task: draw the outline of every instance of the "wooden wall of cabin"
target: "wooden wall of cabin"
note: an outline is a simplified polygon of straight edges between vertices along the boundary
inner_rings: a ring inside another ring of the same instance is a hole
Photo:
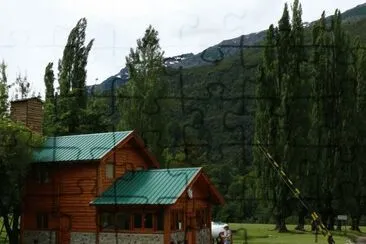
[[[99,193],[100,194],[106,190],[115,180],[123,175],[127,171],[146,169],[150,168],[152,164],[144,152],[144,149],[138,146],[133,137],[124,144],[109,153],[102,161],[99,167],[99,178],[101,179],[101,183]],[[113,171],[113,173],[108,173]]]
[[[97,196],[97,177],[97,167],[96,163],[78,163],[55,166],[45,165],[34,165],[27,181],[23,203],[24,211],[22,218],[22,230],[53,230],[58,231],[62,228],[66,234],[69,230],[76,231],[96,231],[96,225],[96,211],[94,207],[89,206],[89,202]],[[39,226],[42,218],[45,226]]]
[[[171,241],[179,241],[182,239],[181,234],[184,233],[185,237],[183,238],[194,243],[198,240],[197,235],[201,230],[205,230],[209,232],[209,237],[211,237],[211,226],[212,204],[210,197],[209,185],[200,174],[188,187],[183,194],[174,205],[170,207],[170,219]],[[188,190],[192,190],[192,198],[189,197]],[[183,222],[181,223],[182,229],[178,228],[179,226],[179,222]],[[191,231],[188,231],[190,227]]]

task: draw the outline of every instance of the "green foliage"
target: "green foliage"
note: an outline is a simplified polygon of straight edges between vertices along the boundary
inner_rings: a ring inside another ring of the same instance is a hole
[[[273,214],[296,215],[303,220],[303,210],[287,191],[285,186],[277,183],[281,180],[263,156],[256,150],[256,146],[245,147],[243,155],[240,147],[233,146],[221,147],[220,145],[240,142],[244,136],[246,143],[261,141],[278,161],[295,184],[304,195],[313,199],[310,203],[327,218],[326,205],[336,211],[347,210],[357,217],[362,201],[354,197],[364,193],[364,187],[357,188],[355,184],[363,181],[356,170],[363,157],[362,147],[350,155],[359,155],[359,160],[347,168],[345,162],[350,162],[345,156],[355,144],[364,145],[362,139],[363,117],[361,112],[353,113],[355,102],[347,98],[356,78],[359,80],[359,94],[363,94],[363,70],[361,65],[362,55],[355,54],[358,65],[351,70],[346,64],[351,64],[348,33],[350,37],[360,36],[361,43],[366,40],[361,30],[365,25],[366,21],[360,21],[351,25],[339,22],[340,14],[337,10],[328,25],[324,14],[316,24],[308,28],[303,28],[301,17],[302,11],[301,6],[296,0],[292,7],[292,19],[285,8],[278,27],[271,26],[267,32],[267,40],[261,44],[272,44],[263,49],[244,49],[239,53],[213,65],[203,66],[177,71],[170,70],[162,77],[168,80],[170,85],[169,96],[175,98],[182,96],[193,98],[203,98],[199,101],[186,99],[171,102],[172,108],[167,117],[168,137],[163,140],[172,147],[166,157],[170,160],[177,161],[172,155],[180,153],[186,166],[196,165],[205,167],[214,184],[227,199],[229,204],[225,209],[215,208],[213,217],[220,218],[242,220],[249,220],[250,214],[243,211],[248,208],[253,215],[262,221],[268,221]],[[343,147],[341,156],[333,157],[334,152],[321,145],[337,144],[342,146],[342,141],[347,141],[348,147]],[[240,176],[248,176],[255,173],[255,180],[246,188],[241,186]],[[338,197],[342,191],[348,194],[342,203],[328,201],[327,197]],[[245,208],[240,208],[243,203],[235,200],[242,196],[246,199],[252,196],[259,201],[251,203],[244,201]],[[245,95],[264,98],[255,100],[246,99],[244,104],[237,98],[242,96],[244,90]],[[225,110],[250,116],[234,117],[224,116]],[[341,90],[344,94],[343,98],[337,100],[328,95]],[[351,179],[353,185],[335,186],[344,179]],[[360,143],[356,143],[352,134],[357,128]],[[211,155],[220,150],[224,157],[216,158]],[[223,87],[222,91],[213,89],[213,84],[219,84]],[[327,48],[335,42],[339,44],[337,49]],[[313,48],[304,47],[304,44],[316,44]],[[357,100],[363,105],[364,96],[360,96]],[[242,210],[234,213],[227,208],[234,208]],[[233,99],[223,101],[220,96]],[[349,116],[358,118],[345,121]],[[304,145],[318,145],[310,148]],[[336,119],[340,122],[335,128]],[[335,167],[340,169],[336,175]]]
[[[46,66],[44,78],[45,88],[46,86],[45,95],[44,111],[43,130],[43,134],[46,135],[54,135],[57,131],[56,114],[57,112],[55,107],[56,103],[55,97],[54,82],[55,80],[53,68],[53,63],[50,63]]]
[[[94,39],[90,40],[86,46],[85,43],[85,33],[87,25],[86,18],[81,18],[71,31],[68,37],[67,43],[64,50],[62,59],[59,61],[58,68],[59,74],[58,72],[59,93],[55,100],[55,105],[57,109],[56,115],[58,124],[56,133],[59,135],[64,134],[72,134],[79,133],[79,127],[83,118],[85,110],[87,106],[86,83],[86,68],[88,56],[94,41]],[[47,90],[46,93],[50,93]]]
[[[111,114],[113,114],[112,107],[113,106],[109,106],[108,99],[99,94],[95,94],[95,96],[88,97],[87,102],[87,107],[81,111],[83,116],[80,119],[80,125],[78,131],[80,133],[92,133],[101,132],[114,131],[117,129],[111,126],[112,122]]]
[[[156,100],[165,96],[165,85],[161,78],[164,70],[163,61],[163,52],[160,47],[159,43],[158,32],[150,25],[146,30],[142,39],[138,39],[136,49],[131,49],[129,56],[126,57],[126,63],[130,77],[128,83],[119,90],[119,98],[118,102],[121,119],[119,126],[122,130],[129,130],[134,129],[141,134],[147,146],[161,162],[161,156],[164,148],[159,145],[162,131],[165,131],[165,122],[162,114],[157,111],[157,105]]]
[[[62,59],[58,62],[58,81],[59,87],[56,93],[54,87],[55,77],[53,69],[53,63],[48,64],[45,70],[44,81],[46,89],[45,93],[46,101],[45,99],[44,135],[61,135],[87,133],[106,132],[115,128],[108,128],[112,125],[110,116],[112,113],[109,108],[108,99],[104,98],[103,94],[97,94],[93,93],[93,96],[87,96],[86,81],[87,70],[86,69],[89,53],[94,43],[94,39],[90,40],[85,46],[85,35],[87,24],[86,18],[82,18],[77,23],[70,33],[64,50]]]
[[[7,233],[9,237],[10,243],[18,243],[18,218],[21,212],[22,196],[23,189],[25,185],[25,179],[28,174],[33,150],[39,147],[43,141],[43,138],[39,135],[33,133],[21,124],[6,118],[0,119],[0,137],[1,141],[0,152],[0,193],[1,197],[0,206],[0,214],[3,218]],[[12,225],[10,225],[9,216],[11,216],[14,220]]]
[[[0,65],[0,119],[8,116],[9,115],[8,110],[9,105],[8,100],[9,96],[8,91],[8,87],[9,87],[7,82],[6,67],[7,67],[4,61],[2,61],[2,63]]]
[[[31,91],[30,86],[30,82],[29,84],[27,76],[23,76],[22,78],[21,74],[18,74],[15,81],[16,89],[17,94],[16,92],[15,98],[16,100],[21,99],[29,98],[28,97]]]

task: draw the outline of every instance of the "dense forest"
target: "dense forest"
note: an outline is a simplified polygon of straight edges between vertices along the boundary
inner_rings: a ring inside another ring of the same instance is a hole
[[[347,214],[352,220],[352,230],[359,230],[365,210],[366,183],[362,175],[366,168],[364,160],[366,129],[366,69],[366,57],[364,29],[366,25],[366,19],[358,19],[345,23],[339,10],[329,17],[323,13],[318,20],[309,25],[303,23],[301,3],[295,0],[291,7],[286,4],[277,24],[271,24],[266,31],[264,40],[252,47],[239,46],[244,42],[243,37],[236,46],[237,52],[223,59],[215,59],[213,54],[207,65],[186,68],[180,67],[165,67],[164,62],[164,53],[159,43],[158,31],[150,25],[125,59],[129,77],[127,84],[107,90],[90,91],[86,85],[88,56],[93,50],[94,39],[86,41],[85,33],[87,26],[86,18],[82,18],[70,32],[63,54],[56,67],[52,62],[46,64],[44,74],[45,96],[44,134],[48,136],[136,129],[142,136],[147,146],[157,157],[163,167],[204,167],[212,182],[226,198],[226,206],[214,208],[214,220],[233,222],[273,223],[279,232],[286,231],[288,223],[295,223],[300,231],[310,222],[310,214],[291,193],[258,147],[258,143],[264,146],[299,189],[310,206],[320,213],[323,221],[331,230],[337,227],[336,218],[337,214]],[[0,113],[1,119],[0,129],[6,131],[8,114],[6,68],[4,62],[0,68]],[[17,81],[22,98],[29,93],[27,79],[19,77]],[[19,202],[10,207],[0,205],[0,214],[6,217]],[[2,178],[4,186],[12,184],[8,175]],[[1,157],[6,159],[8,151],[2,150]],[[9,187],[0,190],[3,195],[8,193]],[[26,151],[23,144],[18,151]]]

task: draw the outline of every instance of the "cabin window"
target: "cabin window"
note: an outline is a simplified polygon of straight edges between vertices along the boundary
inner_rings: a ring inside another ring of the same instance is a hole
[[[114,228],[114,214],[110,213],[103,213],[102,215],[101,213],[100,223],[102,228],[107,229]]]
[[[164,212],[162,211],[160,212],[158,212],[156,216],[157,218],[156,217],[157,225],[157,230],[159,231],[163,231],[164,229]]]
[[[49,178],[48,171],[44,169],[38,169],[37,174],[37,179],[38,183],[43,184],[47,183],[49,182]]]
[[[146,215],[145,213],[144,224],[144,228],[151,229],[153,228],[153,215],[151,213],[147,213]]]
[[[107,163],[106,166],[106,179],[113,179],[114,177],[114,164],[112,163]]]
[[[142,228],[142,215],[137,213],[138,214],[134,214],[134,228]]]
[[[116,217],[116,224],[118,229],[125,230],[129,230],[130,228],[130,214],[122,213],[118,213]]]
[[[37,228],[40,229],[44,229],[48,228],[48,215],[43,213],[38,213],[36,217],[37,221]]]

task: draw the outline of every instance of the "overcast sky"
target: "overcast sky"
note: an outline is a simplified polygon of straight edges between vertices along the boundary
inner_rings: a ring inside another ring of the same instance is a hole
[[[62,57],[62,53],[69,33],[79,19],[85,16],[88,20],[87,39],[95,38],[94,46],[89,54],[87,84],[96,84],[115,74],[123,67],[130,48],[136,46],[136,39],[142,37],[146,28],[150,24],[159,31],[160,43],[167,56],[171,56],[189,52],[197,53],[212,45],[216,44],[225,39],[229,39],[265,29],[272,23],[276,24],[281,15],[285,1],[281,0],[186,0],[182,1],[172,0],[135,0],[131,1],[111,0],[98,1],[94,0],[0,0],[0,59],[4,59],[8,67],[8,79],[13,83],[17,74],[27,75],[32,87],[37,93],[41,92],[43,97],[44,87],[43,80],[44,70],[48,62],[54,62],[56,68],[58,59]],[[302,0],[303,21],[312,21],[320,17],[323,10],[329,15],[333,14],[337,7],[343,12],[364,2],[366,0]]]

